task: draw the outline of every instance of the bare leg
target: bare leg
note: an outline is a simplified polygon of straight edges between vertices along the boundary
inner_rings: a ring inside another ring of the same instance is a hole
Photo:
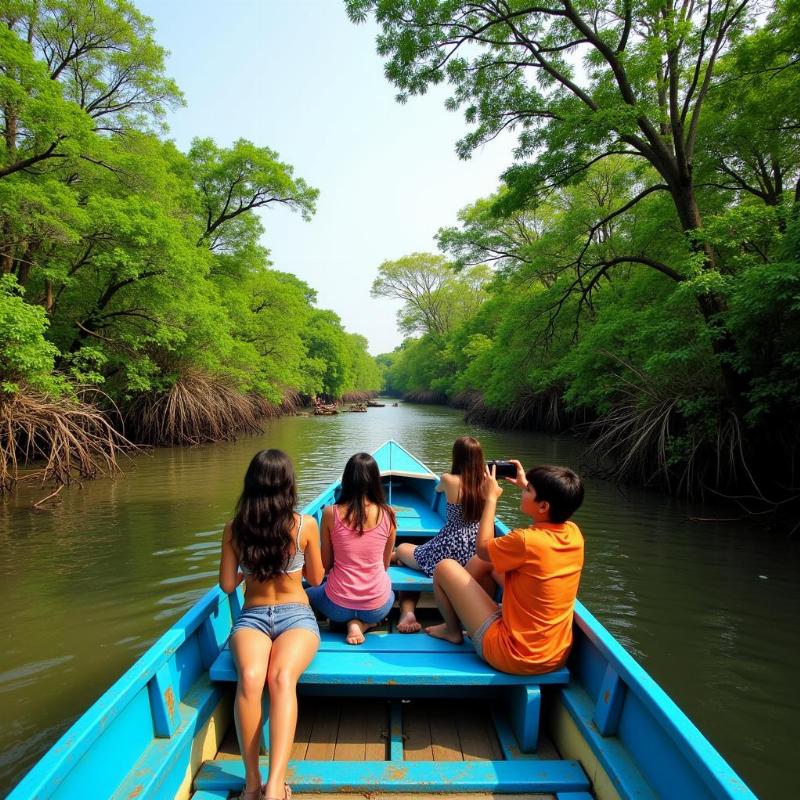
[[[445,559],[436,566],[433,585],[436,602],[444,621],[443,625],[431,626],[425,632],[432,636],[456,643],[463,641],[462,623],[470,637],[476,632],[487,618],[497,610],[498,606],[464,567],[454,560]]]
[[[486,561],[477,556],[473,556],[465,566],[466,571],[474,578],[489,596],[493,598],[497,589],[498,585],[502,585],[499,580],[500,576],[494,571],[491,562]]]
[[[352,619],[347,624],[347,628],[346,643],[353,645],[359,645],[365,642],[364,633],[370,629],[376,627],[376,623],[367,623],[356,619]]]
[[[267,678],[267,670],[273,643],[264,633],[251,629],[241,629],[231,637],[230,648],[237,667],[238,679],[234,711],[241,752],[245,768],[245,790],[249,792],[259,789],[261,785],[259,766],[259,749],[262,725],[262,696]]]
[[[403,633],[415,633],[421,630],[421,625],[417,620],[415,614],[416,607],[420,597],[420,592],[399,591],[398,594],[398,599],[400,611],[400,615],[397,627],[398,632]]]
[[[296,686],[300,676],[314,657],[319,647],[319,638],[309,630],[295,628],[282,633],[274,642],[270,658],[267,678],[270,701],[270,717],[269,721],[270,743],[269,771],[266,786],[266,797],[283,798],[286,771],[296,728],[297,716],[297,701]]]
[[[394,555],[396,562],[415,570],[422,571],[415,559],[414,555],[417,545],[413,545],[409,543],[402,543],[395,548]]]

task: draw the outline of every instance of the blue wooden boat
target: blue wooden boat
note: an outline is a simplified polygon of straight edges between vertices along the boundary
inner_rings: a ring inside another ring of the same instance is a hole
[[[300,683],[300,720],[288,776],[295,792],[333,792],[361,796],[367,792],[417,792],[543,793],[561,800],[676,798],[689,800],[754,798],[751,791],[675,704],[579,601],[575,613],[574,645],[566,668],[547,675],[522,677],[497,673],[477,658],[469,642],[457,646],[422,635],[400,635],[389,629],[368,633],[363,647],[347,646],[339,633],[324,632],[320,651]],[[235,672],[225,644],[243,600],[241,590],[228,596],[215,586],[188,611],[60,738],[11,793],[10,800],[41,798],[186,798],[223,800],[243,785],[243,766],[236,755],[231,718]],[[375,451],[390,501],[397,512],[400,537],[423,540],[439,531],[443,517],[443,494],[434,493],[437,476],[399,445],[391,440]],[[402,567],[390,568],[394,589],[431,589],[427,577]],[[333,484],[304,510],[320,519],[323,507],[333,502],[338,484]],[[498,535],[509,530],[498,520]]]

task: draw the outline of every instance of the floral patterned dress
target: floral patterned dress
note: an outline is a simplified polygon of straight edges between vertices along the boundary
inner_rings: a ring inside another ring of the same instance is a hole
[[[469,522],[464,521],[462,504],[446,502],[446,521],[439,533],[429,541],[415,548],[414,557],[421,570],[428,576],[432,576],[435,567],[442,559],[454,559],[463,566],[476,554],[476,539],[480,520]]]

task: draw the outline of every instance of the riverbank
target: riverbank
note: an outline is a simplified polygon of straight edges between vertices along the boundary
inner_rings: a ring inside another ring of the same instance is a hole
[[[236,440],[242,436],[262,434],[264,421],[300,413],[303,408],[313,409],[313,398],[292,390],[286,390],[280,403],[275,403],[254,392],[244,394],[223,383],[194,374],[177,381],[167,393],[158,395],[140,395],[121,410],[98,392],[84,392],[78,396],[55,398],[24,387],[10,394],[0,394],[0,495],[14,491],[21,480],[53,487],[56,491],[77,481],[113,476],[121,471],[120,457],[133,455],[148,447],[190,446]],[[378,396],[377,390],[361,390],[346,393],[332,401],[342,403],[366,402]],[[100,403],[93,402],[99,395]]]

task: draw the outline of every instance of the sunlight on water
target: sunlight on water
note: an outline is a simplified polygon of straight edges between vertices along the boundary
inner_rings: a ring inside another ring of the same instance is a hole
[[[452,440],[466,432],[479,436],[487,458],[519,457],[527,467],[537,463],[563,463],[580,469],[580,443],[572,438],[476,429],[463,424],[461,413],[446,408],[402,405],[331,417],[295,417],[267,422],[263,436],[215,446],[157,450],[130,463],[123,478],[91,482],[67,491],[40,513],[29,508],[48,491],[22,494],[0,506],[0,568],[5,604],[0,636],[0,688],[5,726],[0,727],[0,793],[11,787],[62,731],[216,580],[221,529],[232,513],[246,467],[255,451],[272,446],[287,450],[296,464],[301,502],[307,503],[339,476],[347,458],[358,450],[371,451],[393,437],[438,473],[449,467]],[[690,517],[727,517],[730,512],[694,507],[653,492],[619,489],[589,478],[585,504],[576,517],[587,538],[586,564],[580,595],[586,605],[665,688],[757,792],[764,796],[790,796],[796,788],[796,725],[800,704],[793,689],[800,640],[799,546],[791,540],[773,540],[744,523],[689,522]],[[517,491],[510,486],[500,501],[500,514],[511,526],[521,523]]]

